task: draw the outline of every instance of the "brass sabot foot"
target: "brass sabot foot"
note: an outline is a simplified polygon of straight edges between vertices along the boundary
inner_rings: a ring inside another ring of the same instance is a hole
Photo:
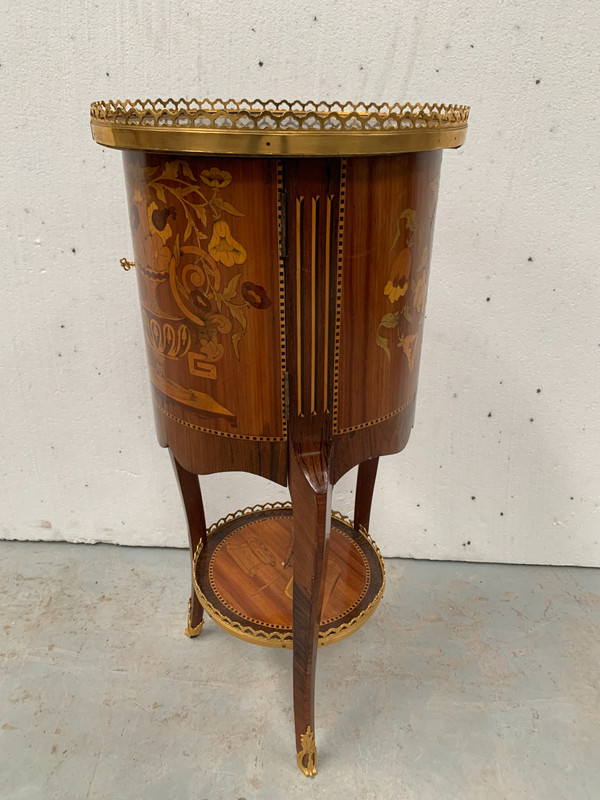
[[[187,626],[184,632],[187,637],[192,638],[197,637],[200,633],[204,623],[204,619],[196,626],[192,626],[191,621],[191,615],[192,599],[190,598],[188,602],[188,613]]]
[[[316,766],[317,762],[317,751],[315,743],[314,733],[308,725],[306,733],[301,735],[301,742],[302,748],[297,754],[297,762],[302,772],[309,777],[314,777],[317,772]]]

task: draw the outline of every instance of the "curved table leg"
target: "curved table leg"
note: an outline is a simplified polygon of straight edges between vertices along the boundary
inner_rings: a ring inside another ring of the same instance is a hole
[[[172,463],[182,498],[187,518],[192,574],[191,594],[188,605],[188,620],[185,634],[189,637],[195,637],[200,634],[203,624],[203,609],[197,597],[194,589],[193,570],[194,555],[200,541],[206,544],[207,537],[205,516],[198,476],[189,472],[181,466],[172,453],[170,453]]]
[[[304,442],[301,451],[290,448],[289,484],[293,510],[294,532],[293,648],[294,714],[298,765],[304,774],[311,777],[316,773],[317,754],[314,735],[314,689],[319,626],[323,599],[325,569],[331,520],[331,489],[328,472],[328,452],[321,452],[321,445],[313,447]]]
[[[358,531],[361,525],[368,531],[373,495],[377,472],[379,458],[373,458],[362,462],[359,466],[356,487],[354,515],[354,529]]]

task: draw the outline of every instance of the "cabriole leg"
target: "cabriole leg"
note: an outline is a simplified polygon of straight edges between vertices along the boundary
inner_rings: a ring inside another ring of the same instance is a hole
[[[324,581],[331,517],[331,491],[326,455],[305,446],[308,453],[293,453],[290,460],[289,481],[294,520],[293,657],[294,711],[297,756],[298,764],[304,774],[311,777],[316,773],[317,753],[315,743],[314,704],[314,688],[319,626],[323,599]]]
[[[354,517],[354,529],[358,530],[362,525],[368,532],[374,488],[376,479],[379,458],[373,458],[362,462],[359,466],[356,487]]]
[[[181,494],[187,518],[192,575],[191,592],[188,607],[188,619],[185,634],[189,637],[195,637],[200,634],[203,624],[203,609],[195,593],[193,570],[194,555],[200,541],[206,544],[206,525],[204,509],[198,476],[187,471],[176,459],[171,452],[171,459]]]

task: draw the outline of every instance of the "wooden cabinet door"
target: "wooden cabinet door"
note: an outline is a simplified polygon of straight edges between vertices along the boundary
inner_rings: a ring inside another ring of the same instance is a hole
[[[283,263],[280,258],[280,211],[281,165],[276,160],[194,156],[176,157],[126,151],[124,161],[142,315],[159,441],[170,447],[178,461],[189,470],[200,473],[233,469],[246,470],[285,483],[286,421],[284,411],[285,356],[284,343],[284,300]]]

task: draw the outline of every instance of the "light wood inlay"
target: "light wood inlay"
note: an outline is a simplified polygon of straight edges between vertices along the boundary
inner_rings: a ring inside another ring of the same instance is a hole
[[[302,358],[302,311],[303,307],[302,296],[302,214],[303,195],[296,199],[296,310],[297,356],[297,410],[298,416],[303,417],[303,408],[302,397],[303,393],[302,374],[303,363]]]
[[[317,239],[318,217],[319,196],[312,198],[311,242],[311,414],[316,414],[316,373],[317,369],[316,360],[316,338],[317,334],[316,329],[317,296],[316,291],[317,255]]]
[[[279,278],[279,311],[280,333],[281,381],[281,405],[283,412],[283,426],[284,440],[287,440],[287,418],[288,414],[287,403],[287,363],[286,340],[285,293],[285,260],[287,252],[286,198],[284,190],[284,178],[283,163],[279,160],[277,164],[277,188],[278,240],[279,260],[278,264]]]
[[[331,216],[333,195],[327,195],[326,229],[325,264],[325,308],[323,332],[324,334],[324,363],[323,376],[324,380],[323,397],[323,408],[326,413],[329,413],[328,403],[329,359],[329,330],[330,308],[330,267],[331,225]]]
[[[336,260],[337,264],[336,277],[335,324],[335,337],[333,391],[333,407],[332,412],[333,432],[337,434],[340,372],[340,342],[342,307],[343,270],[344,250],[344,235],[347,169],[347,159],[342,157],[340,165],[339,200]]]

